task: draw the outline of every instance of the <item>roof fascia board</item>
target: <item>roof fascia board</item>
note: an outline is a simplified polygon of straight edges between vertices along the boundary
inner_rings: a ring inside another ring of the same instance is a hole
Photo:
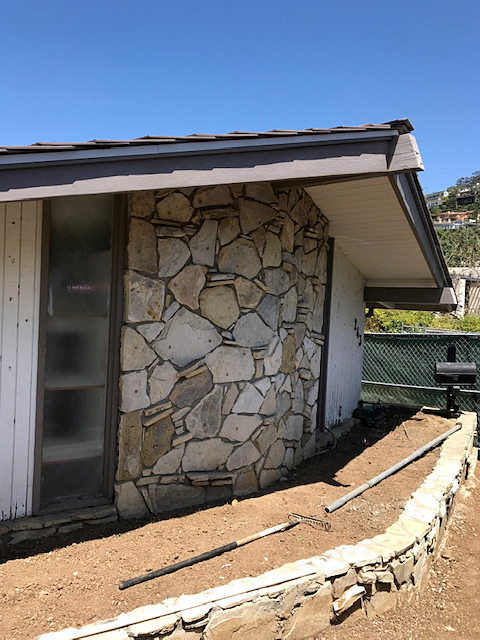
[[[24,167],[5,167],[0,173],[0,201],[27,200],[74,195],[125,192],[154,189],[191,187],[266,181],[301,180],[335,178],[344,176],[381,174],[388,173],[390,137],[378,136],[371,138],[368,133],[366,139],[359,136],[354,140],[328,141],[323,139],[321,144],[312,144],[310,138],[303,144],[286,144],[264,147],[244,147],[233,152],[230,147],[223,152],[211,149],[208,153],[161,154],[144,156],[115,158],[115,162],[106,162],[104,158],[88,159],[72,163],[28,165]],[[418,168],[417,159],[412,156],[412,165]]]
[[[371,307],[380,307],[400,309],[410,309],[451,312],[455,310],[457,305],[457,299],[453,287],[424,288],[422,287],[365,287],[364,292],[364,298],[366,306]]]
[[[410,134],[400,135],[397,142],[392,141],[392,146],[395,146],[392,150],[391,157],[389,164],[389,170],[392,172],[401,172],[412,169],[412,158],[416,158],[418,163],[417,170],[424,170],[424,166],[420,154],[416,140],[414,136]]]
[[[397,194],[408,221],[423,253],[437,286],[442,287],[451,287],[452,283],[436,235],[429,213],[426,207],[420,185],[416,176],[409,173],[402,173],[390,176],[391,183]]]
[[[186,155],[241,152],[247,149],[283,149],[302,146],[326,145],[369,140],[396,140],[399,136],[398,131],[394,130],[340,133],[333,134],[301,135],[271,138],[217,140],[202,142],[168,142],[153,144],[120,146],[116,145],[108,148],[29,152],[0,156],[0,171],[3,167],[16,166],[39,165],[48,163],[61,164],[72,162],[115,161],[125,158],[135,159],[148,156],[163,157],[172,157]]]

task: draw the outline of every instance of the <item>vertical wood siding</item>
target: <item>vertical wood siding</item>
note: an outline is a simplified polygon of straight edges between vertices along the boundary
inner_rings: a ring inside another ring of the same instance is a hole
[[[41,248],[41,202],[14,202],[0,205],[0,443],[0,520],[24,516],[31,514],[32,496],[36,394]]]
[[[364,279],[342,251],[336,244],[333,265],[328,366],[327,375],[326,410],[326,426],[336,425],[350,417],[360,398],[363,349],[364,317]]]

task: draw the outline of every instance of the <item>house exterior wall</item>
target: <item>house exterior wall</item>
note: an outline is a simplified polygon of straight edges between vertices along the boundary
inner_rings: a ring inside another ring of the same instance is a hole
[[[121,340],[120,417],[116,482],[116,504],[121,516],[138,516],[252,492],[273,482],[293,466],[314,453],[318,389],[323,339],[322,331],[327,265],[327,221],[305,192],[294,189],[275,193],[269,183],[130,194],[129,201],[129,222],[126,260],[124,321]]]
[[[32,498],[35,422],[40,284],[42,209],[42,203],[32,201],[0,204],[0,443],[0,520],[22,517],[31,513]]]
[[[363,354],[363,340],[365,313],[364,294],[364,279],[339,246],[335,244],[332,273],[332,289],[330,315],[330,328],[327,373],[327,389],[325,414],[327,427],[336,425],[350,417],[357,406],[361,393],[361,378]]]

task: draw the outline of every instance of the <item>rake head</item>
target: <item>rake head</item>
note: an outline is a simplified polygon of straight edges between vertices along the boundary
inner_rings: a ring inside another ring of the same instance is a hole
[[[331,523],[327,521],[321,520],[313,516],[303,515],[291,512],[290,511],[289,516],[289,520],[295,520],[298,522],[306,522],[311,525],[322,529],[326,531],[331,531]]]

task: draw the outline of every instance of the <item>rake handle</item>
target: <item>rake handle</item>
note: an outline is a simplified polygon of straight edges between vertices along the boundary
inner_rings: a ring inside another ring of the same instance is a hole
[[[283,531],[285,531],[299,524],[298,520],[283,523],[233,542],[229,543],[176,563],[121,582],[118,584],[120,591],[130,587],[174,572],[181,569],[209,559],[215,557],[244,545],[255,540]]]

